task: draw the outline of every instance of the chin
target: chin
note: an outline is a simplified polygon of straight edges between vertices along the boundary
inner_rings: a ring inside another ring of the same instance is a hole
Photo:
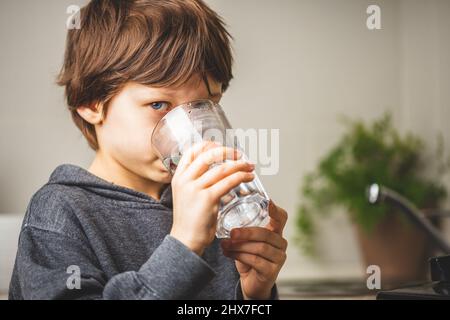
[[[151,179],[155,181],[160,183],[164,183],[166,184],[170,183],[172,179],[172,175],[167,171],[165,171],[161,170],[157,175],[154,175]]]
[[[161,181],[162,183],[166,183],[167,184],[171,183],[172,178],[172,174],[171,176],[168,172],[167,175],[162,178]]]

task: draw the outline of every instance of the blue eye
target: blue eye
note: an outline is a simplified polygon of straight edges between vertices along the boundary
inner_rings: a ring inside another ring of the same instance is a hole
[[[155,110],[159,110],[158,111],[167,109],[169,104],[166,102],[154,102],[149,105]]]

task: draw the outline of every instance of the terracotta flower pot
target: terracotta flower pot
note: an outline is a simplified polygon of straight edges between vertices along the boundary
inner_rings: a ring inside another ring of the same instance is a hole
[[[401,218],[401,214],[390,213],[376,226],[372,232],[368,233],[355,223],[356,234],[359,241],[361,253],[365,269],[370,265],[379,265],[381,273],[381,283],[382,289],[387,289],[402,284],[419,282],[427,280],[428,276],[428,260],[433,254],[433,250],[430,241],[422,231],[407,221]]]

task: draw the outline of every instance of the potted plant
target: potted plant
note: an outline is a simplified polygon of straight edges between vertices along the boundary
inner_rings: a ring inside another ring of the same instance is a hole
[[[369,204],[365,196],[365,190],[371,183],[378,183],[395,190],[409,199],[421,209],[437,208],[445,198],[447,193],[442,181],[450,166],[450,160],[444,161],[444,145],[442,137],[439,139],[437,155],[428,159],[425,154],[425,146],[422,140],[410,134],[402,136],[393,126],[390,114],[386,113],[383,117],[368,125],[361,121],[345,120],[347,131],[335,146],[323,157],[315,170],[304,177],[301,191],[302,195],[302,203],[299,207],[296,222],[298,232],[297,241],[306,253],[314,254],[314,220],[317,214],[326,215],[332,212],[333,207],[340,206],[346,209],[355,228],[365,266],[374,264],[380,267],[383,282],[395,283],[422,279],[426,276],[427,258],[431,255],[429,243],[424,234],[408,223],[402,214],[383,204],[376,206]],[[425,174],[426,168],[437,167],[436,175]]]

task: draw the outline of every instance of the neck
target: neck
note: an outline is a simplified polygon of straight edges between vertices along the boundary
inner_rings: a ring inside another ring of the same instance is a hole
[[[159,201],[165,184],[156,182],[143,177],[131,171],[109,156],[98,150],[96,155],[88,170],[91,173],[111,183],[143,193]]]

